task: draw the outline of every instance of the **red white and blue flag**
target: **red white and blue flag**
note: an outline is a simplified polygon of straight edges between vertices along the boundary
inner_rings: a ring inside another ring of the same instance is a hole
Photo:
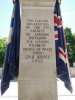
[[[69,70],[69,66],[67,52],[66,42],[63,29],[62,20],[60,9],[60,5],[58,0],[56,0],[54,12],[54,23],[55,37],[55,41],[56,55],[56,65],[57,69],[56,67],[57,71],[57,77],[64,82],[66,88],[72,93],[72,88],[71,83]]]
[[[16,0],[14,6],[11,20],[10,31],[8,41],[7,48],[4,61],[3,69],[2,73],[1,86],[1,94],[4,94],[5,92],[9,87],[10,81],[14,79],[18,76],[19,66],[19,55],[20,41],[20,11],[19,0]]]

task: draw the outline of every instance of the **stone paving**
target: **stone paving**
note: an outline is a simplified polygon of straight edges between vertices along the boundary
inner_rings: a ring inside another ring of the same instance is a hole
[[[59,79],[57,83],[58,89],[58,100],[75,100],[75,78],[72,78],[73,92],[72,94],[68,92],[66,88],[64,86],[63,81],[62,83]],[[18,83],[16,82],[11,82],[10,85],[10,87],[2,97],[0,94],[0,100],[18,100]]]

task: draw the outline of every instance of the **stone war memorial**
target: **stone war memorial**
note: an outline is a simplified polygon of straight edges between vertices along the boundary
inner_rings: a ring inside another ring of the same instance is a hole
[[[72,93],[73,90],[71,84],[69,69],[69,66],[67,52],[66,42],[63,30],[62,19],[60,9],[60,5],[59,0],[13,0],[13,4],[14,4],[11,21],[10,31],[9,34],[7,48],[4,60],[3,68],[2,72],[1,85],[1,95],[3,95],[9,87],[11,80],[17,78],[18,82],[18,100],[56,100],[58,99],[57,90],[57,77],[64,82],[65,87]]]
[[[20,68],[19,69],[18,88],[19,94],[18,92],[19,100],[57,100],[57,80],[56,69],[55,52],[55,48],[54,31],[54,5],[56,0],[20,0],[21,10],[21,29],[20,46],[20,60],[19,64]]]

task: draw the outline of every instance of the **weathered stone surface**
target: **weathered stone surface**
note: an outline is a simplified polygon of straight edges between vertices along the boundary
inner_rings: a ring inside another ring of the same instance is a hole
[[[57,100],[57,85],[56,78],[55,55],[55,49],[54,38],[54,34],[53,9],[54,1],[56,0],[20,0],[22,5],[21,10],[22,10],[21,25],[21,35],[20,57],[19,82],[19,100]],[[41,5],[43,4],[39,2],[45,2],[44,5],[46,6],[38,6],[40,3]],[[29,6],[28,2],[34,2],[30,4],[34,6]],[[48,4],[49,1],[51,5],[49,6],[47,6]],[[24,2],[26,1],[27,3]]]

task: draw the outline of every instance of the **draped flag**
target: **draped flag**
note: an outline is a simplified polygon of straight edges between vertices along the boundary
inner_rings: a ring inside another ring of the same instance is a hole
[[[57,77],[64,82],[66,88],[72,93],[72,88],[70,78],[69,69],[68,58],[67,54],[66,41],[65,40],[63,28],[61,14],[60,9],[60,5],[58,0],[56,0],[54,12],[54,23],[55,37],[55,41],[56,55],[56,61],[57,73]]]
[[[10,28],[10,31],[8,41],[6,52],[4,62],[2,74],[1,85],[1,94],[3,94],[9,87],[10,81],[17,77],[18,76],[19,66],[19,54],[20,40],[20,9],[19,0],[16,0],[14,4],[14,6],[12,16]]]

